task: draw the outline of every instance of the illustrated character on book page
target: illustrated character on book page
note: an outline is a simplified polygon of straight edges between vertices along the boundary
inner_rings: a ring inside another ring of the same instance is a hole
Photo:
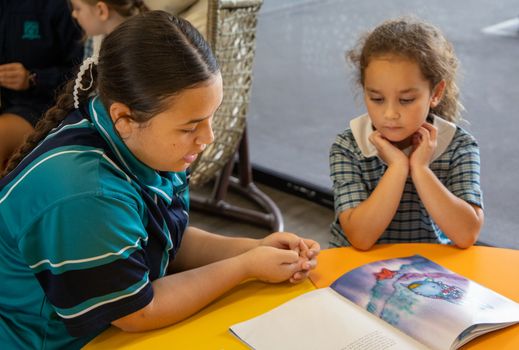
[[[403,264],[397,269],[393,270],[383,267],[373,273],[375,283],[369,291],[369,300],[366,307],[367,310],[385,320],[391,324],[397,325],[402,317],[410,314],[414,314],[417,308],[424,303],[424,298],[434,299],[457,304],[462,301],[464,294],[462,287],[466,284],[466,279],[449,273],[437,272],[427,272],[427,263],[419,260],[408,264]]]

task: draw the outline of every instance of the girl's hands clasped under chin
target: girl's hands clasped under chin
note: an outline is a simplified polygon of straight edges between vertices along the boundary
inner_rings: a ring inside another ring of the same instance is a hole
[[[422,168],[428,168],[433,156],[435,150],[437,146],[437,128],[433,125],[429,123],[424,123],[417,131],[413,136],[412,141],[413,150],[409,157],[409,161],[411,170],[415,169],[414,170]]]
[[[437,128],[433,125],[426,122],[413,134],[411,139],[412,151],[409,157],[401,150],[384,137],[380,132],[376,130],[370,135],[369,140],[376,148],[381,159],[389,166],[396,165],[408,167],[410,170],[428,167],[432,159],[435,150],[437,146]]]
[[[397,147],[384,137],[380,131],[376,130],[369,136],[369,141],[375,146],[381,159],[389,166],[397,165],[398,166],[403,166],[407,168],[409,167],[409,160],[405,153]]]
[[[320,250],[320,244],[313,240],[301,238],[295,234],[287,232],[276,232],[269,235],[260,241],[260,247],[272,247],[282,251],[295,253],[297,257],[296,265],[292,274],[286,278],[292,283],[298,283],[303,281],[308,275],[310,271],[316,267],[317,263],[317,256]]]

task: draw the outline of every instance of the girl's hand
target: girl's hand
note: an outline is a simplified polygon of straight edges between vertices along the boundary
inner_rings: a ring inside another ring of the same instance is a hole
[[[19,91],[28,89],[30,85],[29,82],[29,71],[20,63],[11,63],[0,65],[0,86],[13,90],[17,90]]]
[[[405,153],[403,152],[386,139],[383,136],[378,130],[375,130],[369,137],[370,142],[374,145],[377,150],[380,157],[388,166],[399,165],[404,167],[409,168],[409,160]]]
[[[255,278],[265,282],[278,283],[290,279],[294,274],[300,270],[300,260],[297,251],[281,249],[270,246],[258,246],[239,256],[246,271],[247,276]]]
[[[299,256],[300,270],[295,273],[290,279],[290,283],[300,283],[309,276],[310,270],[314,269],[317,265],[317,256],[320,250],[319,243],[311,240],[300,239],[299,250]]]
[[[417,131],[413,136],[413,150],[410,156],[410,164],[411,170],[425,167],[429,167],[432,157],[437,146],[437,128],[429,123],[424,123]]]
[[[295,251],[299,256],[299,262],[298,262],[300,269],[294,274],[289,282],[296,283],[303,281],[308,275],[311,269],[315,268],[317,264],[317,256],[320,251],[320,244],[313,240],[302,238],[292,233],[286,232],[276,232],[264,238],[260,243],[260,245],[270,246],[282,249]]]
[[[320,250],[320,245],[316,241],[309,239],[304,239],[293,233],[287,232],[276,232],[267,236],[260,241],[260,245],[276,247],[282,249],[288,249],[300,252],[301,250],[300,242],[303,241],[308,249],[309,258],[315,258],[318,254]]]

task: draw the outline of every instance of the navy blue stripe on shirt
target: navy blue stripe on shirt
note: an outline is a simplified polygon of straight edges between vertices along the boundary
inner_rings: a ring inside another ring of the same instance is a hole
[[[88,128],[80,128],[78,129],[71,129],[60,131],[60,138],[55,138],[51,137],[45,140],[22,160],[18,166],[10,173],[0,180],[0,189],[10,182],[22,172],[24,171],[26,167],[39,157],[48,152],[58,147],[77,145],[104,149],[104,152],[109,158],[114,159],[113,155],[103,139],[99,137],[95,130]],[[66,122],[61,128],[64,126],[70,124]],[[72,115],[78,114],[77,112]]]
[[[129,303],[127,299],[119,300],[105,305],[99,306],[94,314],[86,313],[80,316],[68,319],[62,319],[70,335],[76,337],[80,337],[98,333],[109,327],[111,322],[143,308],[151,302],[153,298],[153,290],[151,284],[148,284]]]
[[[52,304],[60,308],[69,308],[93,298],[108,294],[114,291],[124,289],[142,280],[148,271],[142,250],[137,250],[125,259],[118,259],[110,263],[90,268],[73,270],[58,274],[54,274],[49,270],[45,269],[37,273],[36,277],[45,291]],[[90,283],[88,289],[82,287],[84,281],[96,281],[96,283]],[[113,276],[113,271],[124,271],[124,275]]]
[[[148,222],[146,228],[147,232],[163,232],[163,222],[156,221],[156,218],[164,217],[168,218],[165,221],[169,232],[183,232],[187,225],[187,221],[181,215],[183,206],[180,197],[174,197],[169,208],[177,210],[170,210],[162,198],[153,196],[147,192],[143,192],[142,197],[146,203],[150,213]],[[163,255],[158,247],[162,247],[167,246],[167,238],[163,235],[157,235],[156,240],[150,240],[148,244],[145,248],[150,266],[158,267],[149,271],[150,280],[154,280],[160,277],[160,263],[163,259]],[[169,253],[172,257],[175,255],[180,245],[182,236],[178,235],[172,235],[173,242],[171,242],[173,251]],[[157,198],[156,203],[154,198]]]

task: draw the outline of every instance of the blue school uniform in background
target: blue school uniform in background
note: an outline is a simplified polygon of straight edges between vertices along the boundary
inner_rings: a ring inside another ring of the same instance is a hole
[[[16,91],[0,87],[0,113],[15,113],[34,125],[45,111],[54,104],[54,98],[58,87],[67,80],[72,78],[74,68],[82,61],[83,49],[81,42],[82,31],[71,16],[71,10],[66,0],[0,0],[0,64],[20,62],[34,75],[34,85],[27,90],[21,91]]]
[[[79,348],[109,326],[111,322],[145,307],[153,298],[152,281],[165,275],[168,264],[177,252],[188,221],[189,197],[186,173],[157,172],[136,159],[116,133],[109,115],[98,98],[92,98],[82,112],[75,110],[53,131],[9,174],[0,181],[0,279],[3,285],[0,297],[0,342],[2,349],[72,349]]]

